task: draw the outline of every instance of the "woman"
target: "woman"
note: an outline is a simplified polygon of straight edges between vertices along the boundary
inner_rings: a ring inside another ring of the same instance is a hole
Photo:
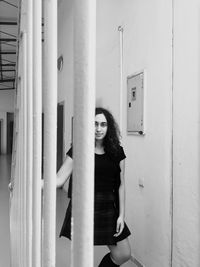
[[[120,145],[119,136],[119,129],[111,113],[107,110],[103,108],[96,108],[95,113],[95,191],[94,226],[94,245],[107,245],[111,253],[106,254],[99,265],[98,267],[119,266],[131,258],[131,251],[128,239],[130,232],[124,221],[125,213],[125,194],[124,173],[125,155],[123,149]],[[65,163],[59,171],[57,177],[57,185],[58,187],[63,185],[72,172],[72,147],[67,153],[67,157]],[[71,200],[67,209],[65,219],[61,231],[60,236],[64,236],[71,239]],[[70,183],[68,195],[71,199],[71,181]]]

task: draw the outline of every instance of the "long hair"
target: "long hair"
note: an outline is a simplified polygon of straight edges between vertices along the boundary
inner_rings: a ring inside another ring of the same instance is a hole
[[[112,157],[117,157],[120,151],[120,131],[118,125],[115,120],[111,112],[106,109],[101,107],[97,107],[95,110],[95,115],[102,114],[104,115],[107,121],[108,129],[107,127],[107,132],[103,143],[105,152]]]

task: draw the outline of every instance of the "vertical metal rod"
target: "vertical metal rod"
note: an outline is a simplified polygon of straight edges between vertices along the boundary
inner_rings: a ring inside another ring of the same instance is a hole
[[[96,36],[96,0],[87,0],[83,1],[79,0],[75,0],[74,17],[74,87],[75,91],[74,100],[74,124],[73,149],[74,160],[73,183],[73,204],[72,202],[73,212],[72,255],[72,267],[93,267],[93,217],[94,195],[94,133],[95,101],[95,71],[96,67],[95,62]]]
[[[41,70],[42,62],[42,51],[41,41],[42,37],[41,35],[42,31],[41,27],[42,21],[42,5],[41,0],[34,0],[33,3],[33,245],[32,249],[33,257],[33,267],[41,267],[41,159],[42,161],[41,152],[42,146],[41,142],[42,130],[41,120],[42,112],[42,68]]]
[[[120,105],[119,112],[120,110],[119,119],[119,124],[120,130],[122,133],[123,125],[122,126],[123,118],[123,27],[121,26],[118,27],[119,35],[119,41],[120,57],[120,86],[119,99],[120,103],[119,107]]]
[[[44,222],[43,227],[44,231],[43,233],[44,237],[43,242],[43,267],[51,267],[55,266],[55,250],[56,222],[56,154],[57,116],[57,0],[45,0],[44,3],[44,77],[45,81],[44,86]]]
[[[27,218],[26,222],[27,252],[27,262],[26,267],[32,267],[32,184],[33,164],[32,160],[33,156],[33,100],[32,102],[33,96],[33,67],[32,69],[33,61],[33,57],[32,53],[33,49],[33,20],[32,22],[33,14],[33,0],[28,0],[27,3],[27,74],[26,72],[27,78],[27,124],[26,122],[27,130],[27,176],[26,198],[27,206],[26,204],[27,212],[26,210]]]

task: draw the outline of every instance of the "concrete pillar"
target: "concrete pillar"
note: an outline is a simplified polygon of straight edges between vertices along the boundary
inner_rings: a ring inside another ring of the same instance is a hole
[[[25,125],[27,128],[27,158],[25,159],[27,163],[26,168],[26,174],[24,178],[26,181],[26,218],[27,216],[26,225],[26,260],[27,258],[26,267],[32,267],[32,195],[33,161],[33,99],[33,67],[32,69],[33,63],[33,5],[32,0],[27,0],[27,21],[26,19],[27,26],[26,31],[27,29],[27,68],[26,72],[27,82],[27,99],[26,103],[27,107],[27,121]]]
[[[42,159],[41,155],[42,145],[41,139],[42,135],[42,119],[41,121],[42,112],[42,51],[42,4],[41,0],[34,0],[33,3],[33,251],[32,249],[33,257],[33,267],[41,267],[41,165]]]
[[[74,120],[73,153],[74,162],[73,179],[73,201],[72,205],[73,223],[72,254],[72,267],[93,267],[93,215],[94,193],[94,144],[95,90],[95,71],[96,67],[95,62],[96,38],[96,0],[84,0],[86,1],[75,0],[74,15],[74,88],[75,92],[74,97]]]
[[[55,266],[55,253],[56,217],[56,154],[57,116],[57,0],[44,0],[44,73],[44,102],[43,100],[44,106],[44,217],[43,232],[44,236],[43,241],[43,267],[51,267]]]

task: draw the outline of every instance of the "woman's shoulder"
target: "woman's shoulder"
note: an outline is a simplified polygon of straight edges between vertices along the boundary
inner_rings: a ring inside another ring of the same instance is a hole
[[[119,162],[127,157],[126,156],[124,149],[122,145],[119,145],[119,146],[116,153],[115,154],[115,159]],[[68,151],[67,151],[66,155],[67,155],[72,158],[73,158],[73,149],[72,145]],[[107,151],[104,155],[109,154]]]
[[[115,153],[110,154],[108,151],[108,153],[112,159],[113,160],[118,163],[124,159],[126,158],[126,156],[123,148],[120,144],[115,151],[113,152]]]
[[[119,156],[118,154],[119,161],[120,161],[126,158],[126,153],[125,155],[124,149],[122,145],[120,145],[119,148]]]

